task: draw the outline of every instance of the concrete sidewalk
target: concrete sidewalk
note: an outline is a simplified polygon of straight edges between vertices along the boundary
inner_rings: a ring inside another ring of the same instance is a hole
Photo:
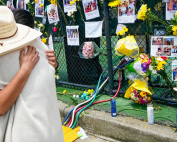
[[[174,133],[175,130],[173,128],[165,126],[155,124],[153,125],[148,125],[148,123],[137,119],[135,119],[128,117],[119,116],[115,117],[111,117],[111,114],[105,112],[93,110],[89,109],[85,111],[89,113],[90,114],[84,114],[83,118],[79,118],[78,125],[82,127],[85,131],[98,135],[100,135],[114,139],[118,141],[125,142],[173,142],[177,142],[177,133]],[[64,119],[64,118],[73,107],[74,106],[68,107],[67,106],[67,105],[60,101],[57,102],[59,106],[62,119]]]

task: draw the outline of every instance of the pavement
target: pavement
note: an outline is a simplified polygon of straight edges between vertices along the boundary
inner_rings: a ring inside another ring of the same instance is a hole
[[[89,134],[87,138],[83,139],[83,140],[79,138],[80,139],[78,139],[73,142],[122,142],[120,141],[116,141],[113,139],[112,139],[105,137],[97,135]]]
[[[171,127],[156,124],[152,125],[148,125],[148,123],[131,117],[126,117],[118,115],[117,117],[111,117],[110,113],[94,110],[88,109],[86,114],[78,120],[78,126],[82,127],[86,132],[87,133],[91,133],[95,135],[102,136],[112,139],[113,139],[114,142],[118,141],[125,142],[177,142],[177,133],[174,133],[175,129]],[[59,100],[58,99],[58,104],[60,109],[60,113],[63,121],[64,118],[73,107],[73,106],[68,107],[68,105]],[[95,142],[99,142],[100,138],[99,137],[95,137]],[[88,140],[92,141],[92,135]],[[86,142],[88,141],[84,140],[82,141]],[[100,142],[104,142],[103,140]]]

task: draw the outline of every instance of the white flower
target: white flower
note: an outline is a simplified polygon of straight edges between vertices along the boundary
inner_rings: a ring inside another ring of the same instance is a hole
[[[37,24],[37,21],[34,21],[34,24]]]
[[[159,57],[155,60],[162,61],[164,60],[160,57]]]
[[[55,78],[58,79],[60,78],[59,75],[55,75]]]
[[[41,23],[37,25],[40,27],[43,27],[43,24]]]
[[[25,2],[27,5],[30,1],[31,0],[25,0]]]
[[[58,23],[59,22],[55,22],[54,25],[56,26]]]
[[[74,12],[77,12],[77,9],[75,9]]]
[[[157,71],[156,70],[152,70],[152,71],[153,74],[157,74]]]

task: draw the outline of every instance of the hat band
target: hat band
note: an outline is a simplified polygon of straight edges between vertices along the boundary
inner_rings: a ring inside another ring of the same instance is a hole
[[[17,26],[16,32],[11,36],[4,38],[0,38],[0,40],[5,39],[11,38],[11,37],[15,36],[18,30],[18,28]]]

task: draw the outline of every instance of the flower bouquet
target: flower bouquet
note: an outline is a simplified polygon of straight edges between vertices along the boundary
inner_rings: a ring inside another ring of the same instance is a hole
[[[84,42],[79,49],[78,53],[80,57],[81,58],[90,59],[95,57],[99,55],[99,48],[96,44],[96,43],[89,41],[91,42]]]
[[[151,99],[150,95],[152,95],[152,93],[148,88],[147,82],[145,80],[141,79],[135,79],[133,84],[126,90],[125,95],[124,97],[126,98],[130,98],[132,100],[136,103],[144,104],[148,103]]]
[[[119,57],[120,56],[124,55],[129,56],[133,58],[136,58],[139,54],[139,48],[134,37],[135,36],[128,36],[126,37],[118,40],[118,41],[115,48],[115,55],[116,53]]]

